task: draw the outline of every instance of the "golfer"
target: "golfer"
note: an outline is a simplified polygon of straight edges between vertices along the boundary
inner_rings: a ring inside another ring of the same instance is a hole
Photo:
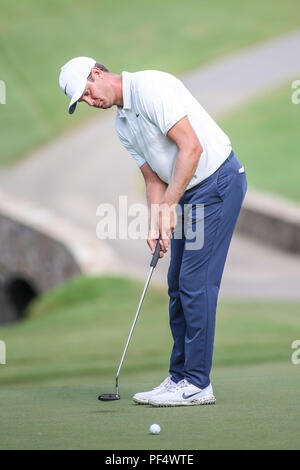
[[[180,81],[170,74],[161,71],[149,70],[132,73],[124,72],[120,75],[110,73],[107,68],[88,57],[77,57],[66,63],[61,69],[59,84],[64,93],[70,98],[69,114],[74,112],[78,102],[84,102],[93,107],[105,109],[117,106],[115,128],[121,142],[135,160],[145,179],[147,201],[149,208],[149,232],[147,242],[153,254],[157,240],[160,236],[161,256],[170,248],[171,253],[168,280],[170,326],[174,342],[170,360],[169,376],[159,385],[151,391],[136,393],[133,398],[136,403],[160,406],[202,405],[216,403],[210,379],[212,363],[217,301],[223,271],[230,243],[247,187],[245,171],[232,149],[231,142],[227,136]]]

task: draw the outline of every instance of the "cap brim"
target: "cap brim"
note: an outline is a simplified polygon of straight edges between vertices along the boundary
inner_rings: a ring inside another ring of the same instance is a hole
[[[77,103],[80,98],[82,95],[85,89],[87,81],[87,79],[83,79],[71,99],[68,110],[69,114],[73,114],[76,108]]]

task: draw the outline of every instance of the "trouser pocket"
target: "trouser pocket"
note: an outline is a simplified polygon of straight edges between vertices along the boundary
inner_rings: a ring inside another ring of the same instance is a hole
[[[220,198],[224,201],[228,195],[231,190],[236,186],[242,186],[244,194],[245,195],[247,187],[246,175],[244,167],[234,153],[229,159],[225,161],[218,171],[216,182],[217,191]]]

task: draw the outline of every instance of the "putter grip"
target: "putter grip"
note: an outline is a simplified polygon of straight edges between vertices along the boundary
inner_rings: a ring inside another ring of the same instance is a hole
[[[157,241],[155,251],[153,255],[152,260],[150,264],[151,267],[155,267],[157,263],[159,258],[159,254],[161,250],[160,242],[158,241],[161,239],[157,239]]]

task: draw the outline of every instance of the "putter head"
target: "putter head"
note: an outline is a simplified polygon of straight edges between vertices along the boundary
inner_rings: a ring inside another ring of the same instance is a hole
[[[111,401],[118,400],[120,399],[120,395],[116,393],[114,394],[103,394],[98,397],[98,400],[105,401]]]

